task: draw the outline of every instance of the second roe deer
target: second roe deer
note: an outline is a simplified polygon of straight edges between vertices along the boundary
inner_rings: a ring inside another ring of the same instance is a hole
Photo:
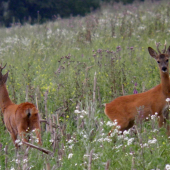
[[[40,125],[38,110],[36,108],[34,104],[27,102],[19,104],[20,105],[15,104],[10,100],[8,92],[6,87],[6,83],[8,76],[8,72],[4,75],[2,75],[2,71],[5,67],[6,65],[3,67],[0,66],[0,107],[3,114],[4,122],[6,127],[9,132],[16,147],[18,147],[17,143],[15,143],[16,140],[19,133],[21,139],[27,142],[28,140],[26,136],[26,133],[30,132],[30,131],[35,129],[35,131],[38,141],[39,144],[41,144]]]
[[[138,116],[144,120],[150,115],[154,115],[157,111],[159,118],[159,127],[161,127],[165,122],[166,124],[166,119],[168,119],[168,114],[165,114],[168,106],[166,100],[168,98],[170,98],[170,89],[169,68],[170,46],[166,51],[166,44],[165,42],[165,47],[162,54],[160,50],[159,49],[159,43],[157,46],[158,53],[150,47],[148,47],[149,54],[157,61],[159,67],[161,80],[161,83],[155,87],[147,91],[142,93],[124,96],[119,97],[114,100],[111,102],[106,104],[105,107],[105,113],[108,117],[109,119],[113,121],[117,121],[117,125],[120,126],[120,131],[128,130],[130,128],[134,125],[134,121],[138,113],[136,109],[143,105],[143,114]],[[168,125],[167,128],[167,134],[170,135],[170,130]]]

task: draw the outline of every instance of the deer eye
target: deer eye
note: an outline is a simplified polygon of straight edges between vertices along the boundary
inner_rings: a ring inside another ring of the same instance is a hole
[[[167,58],[166,62],[170,61],[168,60]]]
[[[158,65],[160,62],[161,61],[157,61]]]

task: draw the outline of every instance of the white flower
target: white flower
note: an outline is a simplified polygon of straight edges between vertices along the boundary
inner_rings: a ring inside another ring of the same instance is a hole
[[[84,118],[84,116],[82,115],[80,115],[80,118]]]
[[[156,116],[155,115],[151,115],[151,119],[153,120]]]
[[[28,159],[24,159],[23,162],[23,163],[27,163],[28,161]]]
[[[68,159],[72,158],[73,154],[71,153],[68,155]]]
[[[53,143],[55,141],[52,139],[48,141],[51,143]]]
[[[149,140],[148,142],[149,144],[153,144],[157,142],[157,139],[153,138],[153,140]]]
[[[80,112],[85,115],[87,114],[87,112],[83,110]]]
[[[155,113],[156,117],[158,114],[156,111]]]
[[[105,124],[108,126],[113,126],[114,125],[113,122],[109,121]]]
[[[15,170],[13,167],[9,170]]]
[[[20,163],[20,160],[16,159],[15,161],[17,164]]]
[[[166,102],[169,102],[170,100],[170,98],[168,98],[167,97]]]
[[[129,130],[127,131],[126,129],[123,133],[123,135],[125,135],[129,134]]]
[[[166,170],[170,170],[170,164],[166,164],[165,169]]]
[[[79,110],[75,110],[74,113],[79,114],[81,113]]]
[[[72,143],[74,141],[70,139],[68,142],[68,143]]]
[[[127,141],[127,145],[131,145],[134,139],[135,138],[132,138]]]
[[[20,141],[21,140],[15,140],[15,144],[18,144]]]

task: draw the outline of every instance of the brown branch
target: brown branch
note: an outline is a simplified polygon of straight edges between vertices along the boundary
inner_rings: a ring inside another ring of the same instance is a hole
[[[23,141],[21,142],[26,145],[36,149],[45,153],[46,154],[53,156],[53,152],[52,152],[48,150],[37,146],[27,142]]]
[[[49,122],[46,121],[48,120],[40,119],[40,123],[42,123],[42,122],[47,124],[50,125]],[[53,122],[52,127],[57,129],[58,128],[60,127],[58,126],[56,126]]]

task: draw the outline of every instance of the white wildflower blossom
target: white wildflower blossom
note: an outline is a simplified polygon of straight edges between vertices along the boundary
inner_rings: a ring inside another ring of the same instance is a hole
[[[84,110],[82,110],[81,113],[85,115],[88,113]]]
[[[119,125],[115,127],[118,129],[120,129],[122,127]],[[122,132],[121,131],[121,133],[122,133]]]
[[[81,113],[79,110],[75,110],[74,113],[79,114]]]
[[[156,118],[156,115],[151,115],[151,118],[152,120]]]
[[[68,147],[71,149],[72,149],[74,145],[75,144],[73,144]]]
[[[19,161],[21,160],[17,159],[14,161],[18,164],[21,162]]]
[[[28,161],[28,159],[23,159],[23,163],[27,163]]]
[[[10,170],[14,170],[16,169],[12,167]]]
[[[170,164],[166,164],[165,169],[166,170],[170,170]]]
[[[157,142],[157,139],[153,138],[153,140],[148,140],[149,145],[150,144],[153,144]]]
[[[156,117],[158,114],[156,111],[155,113]]]
[[[18,144],[20,141],[21,140],[15,140],[15,144]]]
[[[114,125],[113,122],[109,121],[105,124],[108,126],[113,126]]]
[[[108,137],[107,137],[102,140],[104,141],[111,142],[113,140]]]
[[[166,102],[170,102],[170,98],[168,98],[167,97]]]
[[[80,115],[80,118],[84,118],[84,116],[82,115]]]
[[[52,139],[50,139],[49,142],[52,143],[55,141]]]
[[[68,159],[72,158],[73,154],[71,153],[68,155]]]
[[[134,140],[134,138],[130,138],[127,142],[127,145],[131,145]]]
[[[128,130],[129,131],[125,130],[123,133],[123,135],[128,135],[130,131]]]
[[[68,143],[72,143],[73,141],[71,138],[68,142]]]
[[[140,144],[141,148],[146,147],[148,147],[148,144],[146,143],[144,144]]]

